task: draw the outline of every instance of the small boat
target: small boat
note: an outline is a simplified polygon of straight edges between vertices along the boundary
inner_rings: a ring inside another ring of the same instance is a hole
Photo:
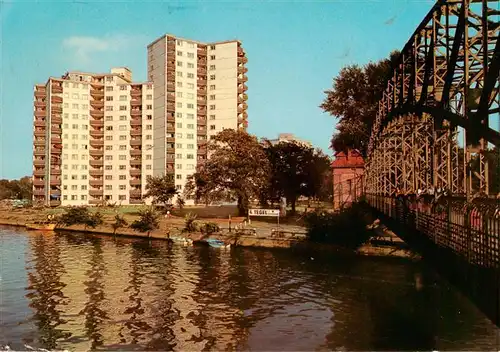
[[[225,244],[224,241],[223,241],[216,239],[206,239],[205,242],[209,244],[209,246],[216,248],[229,248],[230,244],[228,245]]]
[[[31,223],[26,223],[25,226],[26,228],[31,230],[46,231],[52,231],[55,229],[56,225],[55,223],[41,222],[33,222]]]

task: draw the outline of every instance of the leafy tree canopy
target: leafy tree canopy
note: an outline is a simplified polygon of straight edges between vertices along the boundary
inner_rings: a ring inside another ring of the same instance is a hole
[[[331,140],[331,148],[337,151],[345,151],[349,149],[358,149],[365,157],[373,123],[378,109],[378,104],[387,85],[387,78],[391,68],[391,63],[397,61],[400,52],[395,51],[390,54],[390,58],[373,63],[371,62],[364,66],[352,65],[344,67],[333,80],[333,87],[325,92],[326,96],[320,107],[338,119],[335,132]]]
[[[140,218],[134,221],[130,226],[133,229],[140,232],[147,232],[148,234],[155,229],[159,228],[159,221],[160,215],[155,211],[151,208],[147,208],[140,212]]]
[[[173,175],[165,175],[161,176],[147,176],[146,193],[144,194],[144,198],[148,198],[151,197],[153,204],[159,204],[168,205],[171,201],[174,196],[178,193],[175,186]]]
[[[26,176],[18,180],[8,180],[4,179],[0,180],[0,199],[32,199],[32,182],[30,177]]]
[[[217,134],[208,144],[210,157],[204,164],[199,167],[197,172],[193,177],[192,183],[188,188],[191,192],[190,196],[216,196],[227,195],[238,201],[238,207],[240,215],[245,215],[248,210],[249,198],[258,197],[260,190],[268,184],[270,166],[262,145],[258,142],[257,138],[244,131],[238,130],[226,129]]]

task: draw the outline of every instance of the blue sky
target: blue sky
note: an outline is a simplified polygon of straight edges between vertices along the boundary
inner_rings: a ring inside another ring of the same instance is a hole
[[[94,1],[52,2],[7,2],[0,0],[1,49],[0,72],[0,178],[18,178],[32,173],[32,136],[33,84],[45,82],[49,76],[59,76],[70,70],[106,72],[113,66],[128,66],[133,72],[134,80],[146,80],[146,45],[165,33],[203,41],[217,41],[237,38],[242,41],[248,57],[249,132],[261,137],[273,137],[282,132],[291,132],[328,152],[329,142],[336,120],[318,108],[324,97],[323,91],[331,87],[332,79],[343,66],[354,63],[362,64],[386,57],[390,51],[403,46],[434,2],[430,0],[295,1],[263,2],[184,1],[170,2]]]

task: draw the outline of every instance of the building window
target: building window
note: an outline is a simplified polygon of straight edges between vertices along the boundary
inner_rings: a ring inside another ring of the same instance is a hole
[[[182,175],[181,174],[177,174],[176,177],[177,180],[182,180]]]
[[[150,94],[149,93],[146,97],[147,100],[152,100],[152,95]]]
[[[112,180],[113,178],[113,176],[111,175],[106,175],[105,178],[105,180]]]
[[[183,65],[181,61],[177,61],[177,65],[178,67],[182,67]]]
[[[126,170],[126,165],[119,165],[119,170]]]
[[[210,100],[215,100],[216,95],[215,97],[215,95],[210,95]]]
[[[177,74],[178,77],[183,77],[183,73],[178,71]]]
[[[176,154],[176,159],[182,159],[182,154]]]
[[[146,130],[152,130],[152,125],[149,124],[145,126],[146,128]]]
[[[146,170],[151,170],[152,169],[152,165],[146,165]]]
[[[113,111],[113,106],[106,106],[106,111]]]
[[[126,140],[127,138],[127,136],[125,135],[120,135],[119,138],[119,140]]]
[[[183,87],[183,83],[181,82],[177,82],[177,87],[182,88]]]
[[[215,120],[216,116],[214,115],[210,115],[210,120]]]
[[[176,185],[175,188],[176,186],[176,190],[181,190],[182,189],[182,185]]]
[[[187,116],[188,119],[194,119],[194,114],[190,113],[188,113]]]
[[[194,58],[194,53],[187,53],[187,57],[190,58]]]
[[[215,70],[216,68],[216,66],[214,65],[210,65],[210,70]]]
[[[215,45],[211,45],[210,48],[210,50],[215,50],[216,49]]]
[[[113,116],[106,116],[105,119],[107,121],[112,121],[113,120]]]
[[[210,90],[215,90],[216,88],[216,86],[214,85],[210,85]]]
[[[126,115],[120,115],[119,120],[122,121],[126,121],[127,117]]]
[[[183,96],[182,92],[176,92],[176,96],[182,98]]]
[[[187,159],[194,159],[194,155],[192,154],[188,154],[186,155]]]
[[[107,190],[112,190],[112,185],[106,185],[105,188]]]
[[[114,148],[113,147],[112,145],[108,145],[104,148],[108,151],[110,151]]]
[[[119,108],[120,111],[126,111],[127,110],[127,106],[125,105],[121,105]]]
[[[120,101],[126,101],[127,100],[127,96],[125,95],[120,95],[119,98]]]
[[[120,90],[127,90],[127,86],[125,85],[120,85]]]
[[[126,200],[126,195],[119,195],[118,198],[120,200]]]
[[[216,126],[214,125],[210,125],[210,130],[215,130]]]
[[[151,140],[152,139],[152,135],[146,135],[146,140]]]
[[[151,110],[152,109],[152,105],[146,105],[146,109]]]
[[[113,91],[113,86],[107,86],[106,89],[106,91]]]
[[[216,78],[216,76],[214,75],[210,75],[210,80],[215,80]]]
[[[187,149],[194,149],[194,145],[192,144],[187,144]]]
[[[194,93],[187,93],[187,98],[190,99],[194,99]]]
[[[72,108],[74,109],[78,109],[79,105],[77,104],[72,104]]]
[[[126,131],[127,130],[127,126],[125,125],[120,125],[119,128],[120,131]]]
[[[126,185],[119,185],[119,190],[126,190]]]
[[[181,143],[177,143],[176,145],[176,149],[182,149],[182,144]]]
[[[104,137],[106,138],[105,139],[108,141],[114,140],[113,139],[113,135],[108,135]]]
[[[182,164],[176,164],[176,169],[181,170],[182,168]]]
[[[214,105],[210,105],[210,110],[215,110],[216,108],[216,106]]]
[[[119,148],[119,150],[126,150],[127,148],[127,146],[125,145],[120,145]]]
[[[152,120],[152,115],[147,115],[146,118],[148,120]]]
[[[176,124],[177,129],[178,128],[182,128],[182,122],[181,124],[180,122]]]
[[[177,51],[177,56],[183,56],[183,52],[181,51]]]
[[[125,180],[126,179],[126,175],[119,175],[119,180]]]
[[[211,60],[215,60],[216,58],[216,56],[215,55],[211,55],[210,58]]]
[[[194,139],[194,134],[189,134],[188,132],[187,137],[187,139]]]
[[[105,160],[109,161],[113,160],[113,156],[111,155],[106,155],[105,158]]]
[[[190,79],[194,78],[194,73],[187,73],[187,78],[192,78]]]
[[[178,108],[182,108],[182,103],[181,102],[177,102],[177,106]]]
[[[194,129],[194,124],[187,124],[187,128],[190,129]]]
[[[113,130],[113,126],[106,126],[106,131],[112,131]]]
[[[178,118],[182,118],[183,117],[182,113],[178,112],[176,114],[177,119]]]
[[[106,101],[113,101],[113,96],[106,96]]]
[[[187,83],[187,87],[190,89],[194,89],[194,83]]]
[[[194,109],[194,104],[190,103],[188,103],[187,106],[188,109]]]
[[[190,68],[194,68],[194,64],[192,63],[187,63],[187,67]]]

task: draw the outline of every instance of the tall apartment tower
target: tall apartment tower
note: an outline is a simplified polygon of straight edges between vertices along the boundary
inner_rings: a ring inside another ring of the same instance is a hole
[[[207,157],[206,143],[209,138],[224,129],[246,129],[248,125],[246,85],[247,58],[240,42],[235,40],[211,43],[203,43],[175,37],[171,35],[165,35],[148,45],[148,79],[154,83],[154,156],[153,175],[174,174],[176,187],[181,192],[188,176],[195,172],[197,165],[202,164]]]
[[[128,68],[112,68],[111,73],[99,74],[76,72],[68,72],[60,78],[49,78],[45,85],[36,85],[34,92],[34,148],[33,171],[33,201],[41,201],[48,205],[93,205],[105,202],[115,202],[119,204],[138,204],[142,202],[142,195],[145,191],[146,177],[153,174],[153,83],[132,83],[132,74]]]

